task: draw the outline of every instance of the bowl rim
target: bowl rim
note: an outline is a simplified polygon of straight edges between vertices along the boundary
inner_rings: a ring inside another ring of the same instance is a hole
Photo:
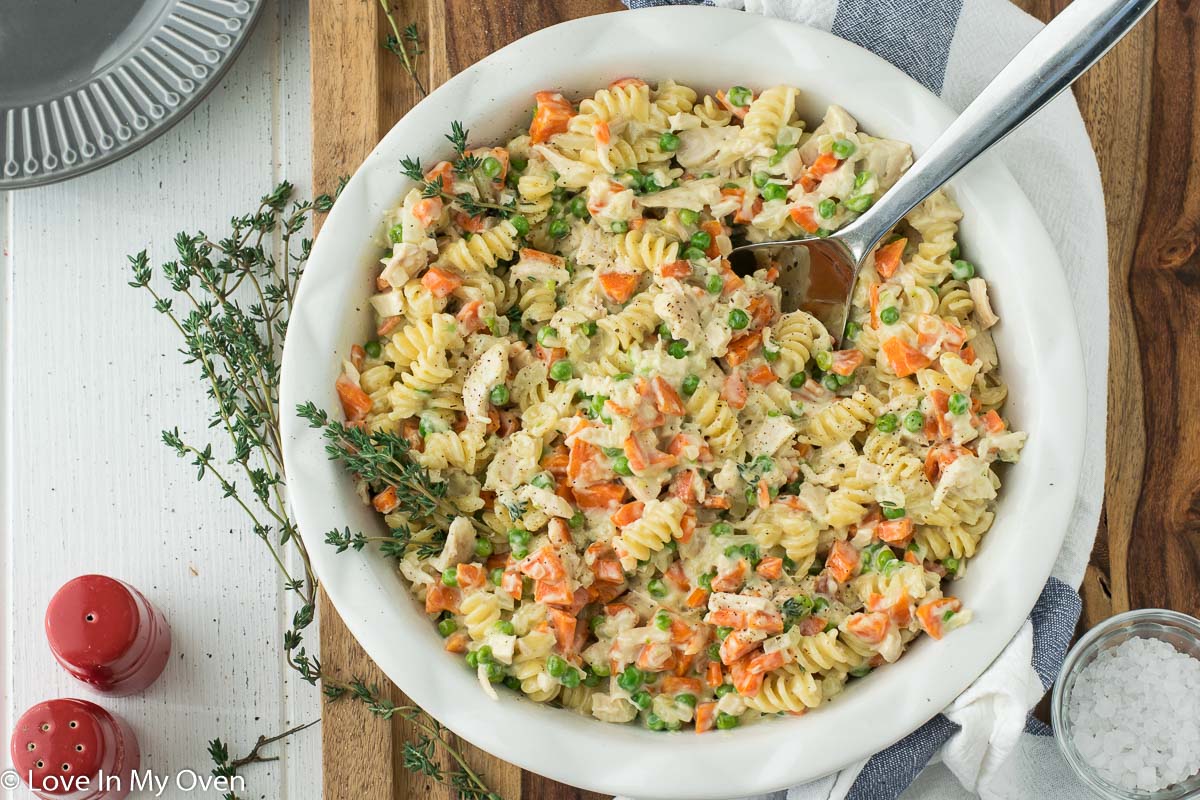
[[[1170,609],[1150,608],[1140,608],[1129,610],[1108,618],[1088,630],[1068,651],[1053,686],[1051,698],[1051,723],[1060,752],[1077,776],[1095,793],[1102,797],[1138,800],[1178,800],[1196,787],[1153,791],[1132,789],[1113,783],[1097,774],[1078,751],[1069,733],[1071,728],[1066,709],[1069,696],[1067,684],[1073,685],[1079,670],[1083,669],[1082,659],[1097,648],[1102,639],[1139,624],[1151,624],[1185,632],[1200,645],[1200,620],[1188,614]]]
[[[864,679],[817,715],[683,739],[626,726],[608,725],[509,696],[490,702],[471,678],[412,658],[413,653],[441,656],[440,640],[429,622],[410,626],[415,607],[384,587],[378,558],[333,555],[320,536],[359,512],[332,497],[343,490],[323,458],[319,437],[289,413],[282,416],[283,446],[292,506],[318,576],[347,627],[397,686],[459,736],[499,758],[563,782],[593,790],[646,798],[718,798],[777,790],[829,774],[888,747],[937,714],[982,673],[1024,623],[1050,573],[1075,503],[1084,432],[1083,373],[1080,343],[1064,275],[1049,236],[1013,178],[994,156],[983,156],[952,182],[973,202],[992,196],[1004,198],[994,211],[962,221],[995,241],[1004,224],[1021,226],[1023,255],[1037,260],[1039,293],[1009,291],[1010,302],[1032,313],[1008,324],[1011,337],[1022,343],[1037,375],[1053,374],[1058,401],[1078,413],[1049,422],[1032,403],[1029,412],[1054,445],[1039,442],[1022,484],[1027,502],[1039,502],[1038,516],[1022,544],[1030,558],[1015,574],[965,577],[962,582],[995,588],[985,624],[966,625],[931,650],[919,641],[901,661]],[[759,36],[770,38],[792,55],[790,83],[803,85],[796,67],[823,59],[843,63],[845,75],[863,79],[860,104],[878,102],[878,111],[906,116],[922,136],[905,136],[864,121],[864,129],[914,142],[931,138],[956,116],[938,98],[879,57],[829,33],[784,20],[711,7],[668,6],[585,17],[542,29],[501,49],[451,79],[408,112],[379,143],[344,188],[315,243],[287,335],[281,382],[281,408],[314,399],[334,409],[332,369],[345,348],[332,345],[348,340],[331,317],[350,314],[321,295],[326,291],[347,294],[346,254],[365,247],[364,227],[351,216],[373,206],[369,193],[390,185],[393,204],[405,184],[394,161],[396,152],[422,151],[413,141],[434,141],[449,119],[448,110],[470,100],[518,97],[512,84],[535,82],[516,73],[543,50],[584,54],[562,69],[581,69],[597,40],[631,51],[639,36],[662,36],[663,53],[638,50],[636,58],[685,57],[686,43],[678,43],[680,25],[711,35],[749,37],[742,50],[760,47]],[[606,53],[604,67],[588,66],[591,87],[627,73],[631,66]],[[701,66],[643,75],[707,85],[687,74]],[[904,674],[909,691],[898,697],[888,691]],[[473,124],[487,119],[474,110],[462,117]],[[663,763],[686,764],[687,769],[662,770]],[[398,623],[405,630],[403,643],[392,633]],[[883,703],[891,703],[892,715],[877,713]],[[918,674],[922,663],[938,674]],[[898,676],[885,685],[881,672]]]

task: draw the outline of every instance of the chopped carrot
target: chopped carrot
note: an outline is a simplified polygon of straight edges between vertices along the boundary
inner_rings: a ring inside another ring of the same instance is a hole
[[[878,328],[880,324],[879,312],[880,300],[880,284],[872,282],[869,290],[870,312],[870,323],[872,328]]]
[[[711,688],[721,685],[723,681],[722,666],[719,661],[715,660],[709,662],[706,672],[706,684]]]
[[[681,592],[687,592],[690,588],[690,583],[683,569],[682,562],[676,559],[664,574],[664,577]]]
[[[746,621],[746,612],[731,608],[724,608],[711,611],[705,618],[706,623],[714,626],[725,627],[736,629],[743,629],[747,627]]]
[[[725,358],[731,366],[737,366],[745,362],[756,349],[761,346],[762,338],[762,332],[757,330],[742,335],[731,341],[727,347]]]
[[[664,278],[671,278],[682,279],[690,277],[693,273],[692,267],[690,262],[686,260],[677,260],[661,265],[659,272],[660,276]]]
[[[936,423],[938,435],[948,438],[953,432],[953,424],[948,420],[949,408],[948,404],[949,396],[944,392],[936,389],[929,392],[930,402],[933,408],[932,417]]]
[[[624,574],[619,561],[611,559],[597,560],[593,565],[593,570],[598,580],[611,583],[623,583],[625,579]]]
[[[695,732],[699,734],[710,731],[715,727],[716,713],[716,702],[699,703],[696,708],[695,725]]]
[[[647,470],[651,466],[649,456],[635,436],[631,435],[624,440],[623,449],[631,469],[635,472],[641,472]]]
[[[832,577],[840,583],[844,583],[847,579],[853,575],[859,564],[860,557],[858,552],[855,548],[843,541],[836,541],[831,548],[826,561],[826,566]]]
[[[523,574],[535,580],[542,581],[563,581],[566,577],[566,571],[556,549],[547,543],[517,563],[517,569]]]
[[[702,690],[703,683],[697,678],[691,677],[680,677],[673,676],[662,679],[662,691],[664,694],[673,695],[684,693],[699,694]]]
[[[457,274],[432,265],[421,279],[421,284],[435,296],[441,298],[446,297],[462,285],[463,281]]]
[[[587,466],[595,461],[599,451],[596,447],[582,438],[576,437],[573,441],[568,456],[567,476],[571,481],[576,481],[582,477]]]
[[[604,293],[615,302],[620,303],[627,302],[632,296],[639,282],[639,276],[633,273],[611,272],[597,274]]]
[[[878,539],[889,544],[896,545],[907,544],[914,532],[914,524],[912,518],[904,517],[900,519],[880,521],[875,528],[875,534]]]
[[[769,365],[765,364],[761,364],[746,375],[750,382],[759,385],[767,385],[776,381],[778,378]]]
[[[473,217],[461,211],[454,214],[454,221],[462,229],[471,233],[480,233],[486,229],[486,220],[482,217]]]
[[[573,105],[558,92],[542,91],[535,94],[537,106],[529,131],[532,142],[536,144],[545,142],[553,135],[567,131],[569,121],[575,113]]]
[[[790,209],[789,214],[790,218],[805,231],[808,233],[816,233],[820,228],[811,206],[795,206]]]
[[[662,376],[655,376],[650,383],[654,395],[656,409],[665,414],[675,416],[684,416],[685,408],[678,393]]]
[[[656,672],[667,670],[673,665],[674,654],[670,646],[664,643],[651,642],[644,645],[641,649],[635,663],[637,667],[645,671]]]
[[[864,356],[862,352],[854,349],[848,350],[839,350],[831,353],[832,359],[830,371],[838,375],[845,376],[851,375],[864,361]]]
[[[748,398],[748,393],[744,381],[738,371],[735,370],[728,375],[724,383],[722,391],[722,396],[734,409],[740,409],[744,407]]]
[[[756,573],[762,577],[771,580],[779,579],[782,575],[783,561],[781,557],[766,557],[761,560],[755,569]]]
[[[892,600],[878,593],[871,593],[868,597],[866,605],[869,612],[883,612],[899,627],[905,627],[911,622],[912,614],[912,600],[907,591],[902,589],[898,597]]]
[[[461,308],[456,316],[456,320],[465,328],[468,334],[475,332],[484,326],[481,316],[483,301],[478,299],[467,303]]]
[[[610,509],[621,503],[626,494],[626,487],[620,482],[597,483],[587,487],[574,487],[573,492],[576,504],[582,509]]]
[[[744,280],[734,272],[728,260],[721,260],[722,276],[724,283],[722,291],[722,297],[727,296],[743,286],[744,286]]]
[[[926,367],[931,363],[931,359],[919,350],[908,344],[899,336],[889,338],[883,342],[882,347],[892,370],[898,377],[907,377]]]
[[[827,624],[826,620],[822,617],[816,616],[807,616],[800,620],[797,626],[801,635],[808,636],[814,635],[823,631]]]
[[[680,521],[681,534],[678,540],[685,544],[689,542],[694,534],[696,528],[697,520],[694,509],[688,508],[684,514]]]
[[[713,591],[726,592],[735,592],[740,588],[744,580],[747,569],[747,562],[743,559],[739,559],[735,567],[728,572],[720,574],[712,580],[711,584]]]
[[[891,620],[887,614],[880,612],[871,612],[869,613],[856,613],[847,618],[845,624],[848,631],[863,641],[872,644],[878,644],[885,638],[891,625]]]
[[[459,563],[456,567],[455,573],[458,586],[462,588],[472,588],[483,587],[485,580],[485,575],[482,565],[471,563]]]
[[[625,77],[613,81],[609,84],[609,88],[644,87],[648,85],[644,80],[634,77]]]
[[[729,101],[724,90],[718,90],[715,94],[718,101],[735,116],[741,119],[745,118],[749,109],[749,104],[746,106],[736,106]],[[753,102],[753,94],[750,101]]]
[[[396,488],[393,486],[389,486],[384,490],[373,497],[372,504],[376,511],[386,514],[394,511],[399,505]]]
[[[565,580],[554,581],[543,580],[535,582],[535,601],[552,605],[559,605],[570,606],[574,600],[574,595],[569,589]]]
[[[686,470],[678,473],[672,480],[670,489],[671,493],[687,506],[692,506],[695,502],[695,493],[694,489],[697,473],[693,470]]]
[[[726,234],[725,228],[719,220],[709,220],[700,224],[700,229],[708,233],[710,237],[710,242],[705,252],[707,258],[715,258],[720,255],[720,251],[717,240],[719,236]]]
[[[444,647],[446,651],[457,654],[461,654],[467,652],[468,646],[470,639],[469,635],[462,631],[457,631],[447,638]]]
[[[425,181],[434,181],[440,178],[442,180],[444,188],[448,191],[454,189],[452,185],[454,178],[453,165],[448,161],[442,160],[424,174]]]
[[[960,446],[948,443],[944,443],[930,449],[927,455],[924,468],[925,475],[931,483],[936,483],[943,471],[961,455],[971,453],[967,449]]]
[[[940,639],[944,634],[944,624],[950,616],[961,610],[961,602],[955,597],[944,597],[921,604],[917,609],[916,614],[922,628],[935,639]]]
[[[535,346],[535,352],[537,356],[547,367],[551,366],[554,362],[565,357],[566,353],[565,348],[543,347],[540,343]]]
[[[743,631],[733,631],[727,635],[720,645],[720,653],[721,661],[728,666],[732,664],[759,647],[761,642],[747,632]]]
[[[727,496],[719,495],[706,497],[702,504],[705,508],[720,509],[727,509],[731,507],[731,502]]]
[[[559,609],[552,608],[547,610],[559,650],[567,654],[573,650],[577,621],[576,617]]]
[[[351,348],[351,362],[355,369],[361,371],[366,357],[364,348],[361,345],[355,344]]]
[[[561,445],[541,459],[540,466],[549,471],[557,478],[567,477],[570,462],[568,450]]]
[[[440,197],[431,197],[429,198],[424,198],[413,204],[412,211],[413,217],[424,227],[428,228],[440,217],[443,210],[443,204]]]
[[[1005,423],[998,413],[994,409],[989,411],[982,417],[985,428],[988,432],[993,434],[997,434],[1005,430]]]
[[[907,239],[902,237],[877,249],[875,253],[875,265],[877,273],[885,279],[890,278],[894,275],[900,264],[902,254],[907,243]]]
[[[753,630],[762,631],[768,634],[782,633],[784,624],[782,615],[776,612],[766,611],[756,611],[750,613],[747,618],[746,627]]]
[[[606,146],[610,144],[611,140],[611,133],[610,128],[607,122],[598,118],[593,124],[592,129],[592,135],[598,146]]]
[[[523,580],[521,574],[511,569],[507,569],[504,573],[501,580],[500,588],[517,600],[521,599],[523,592]]]
[[[777,650],[770,653],[760,653],[750,657],[747,664],[747,668],[752,674],[761,675],[783,666],[788,661],[784,651]]]
[[[819,181],[837,168],[840,162],[836,156],[831,152],[820,154],[818,157],[808,169],[808,174]]]
[[[645,504],[641,501],[634,501],[623,505],[614,513],[610,517],[613,524],[619,527],[623,527],[633,523],[641,518],[644,511]]]
[[[752,672],[749,668],[749,659],[743,659],[732,664],[730,670],[732,683],[738,694],[742,696],[752,696],[758,694],[764,681],[763,673]]]
[[[688,608],[699,608],[707,605],[708,592],[701,588],[696,588],[690,593],[685,602]]]
[[[770,488],[765,479],[760,479],[757,484],[756,493],[757,506],[761,509],[765,509],[770,506],[771,502]]]
[[[401,315],[394,315],[386,318],[382,320],[376,331],[378,336],[387,336],[399,327],[403,322],[405,318]]]
[[[458,589],[450,587],[438,582],[428,588],[425,601],[425,609],[427,614],[434,614],[444,611],[458,612],[461,594]]]
[[[765,296],[759,295],[752,298],[748,303],[747,310],[751,317],[751,322],[754,327],[762,327],[771,323],[775,316],[775,308],[771,301]]]
[[[357,421],[365,418],[372,406],[371,398],[364,392],[358,384],[343,374],[336,380],[335,387],[347,421]]]

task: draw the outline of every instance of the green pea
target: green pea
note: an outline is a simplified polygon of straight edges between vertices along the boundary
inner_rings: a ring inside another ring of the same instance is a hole
[[[717,729],[726,730],[736,728],[739,723],[739,718],[725,712],[719,712],[717,716],[716,725]]]
[[[843,160],[853,155],[857,148],[855,144],[849,140],[843,138],[835,141],[832,146],[832,152],[837,158]]]
[[[854,182],[854,189],[862,188],[873,176],[873,172],[868,170],[856,174]]]
[[[817,209],[820,216],[827,219],[832,217],[836,212],[836,201],[830,198],[826,198],[819,202]]]
[[[828,371],[832,366],[833,357],[831,351],[818,351],[813,356],[815,364],[823,371]]]
[[[768,201],[779,200],[785,199],[787,195],[787,187],[777,183],[769,183],[762,188],[761,194],[763,198]]]
[[[548,228],[549,234],[554,238],[564,238],[569,232],[569,225],[564,219],[556,219],[551,222]]]
[[[781,356],[781,352],[779,349],[764,347],[763,354],[764,359],[769,363],[777,362]]]
[[[948,406],[950,413],[957,415],[965,414],[968,410],[970,403],[968,399],[965,395],[956,392],[949,397]]]
[[[586,519],[581,511],[576,511],[568,521],[569,527],[573,529],[580,529],[585,523]]]
[[[768,159],[768,164],[771,166],[777,166],[791,151],[795,149],[795,145],[779,145],[778,143],[775,147],[775,151]]]
[[[695,695],[690,693],[682,693],[675,696],[676,703],[677,702],[694,708],[697,704],[697,699]]]
[[[681,209],[678,213],[680,222],[689,226],[698,224],[699,219],[699,212],[689,209]]]
[[[881,506],[882,515],[887,519],[890,520],[900,519],[906,516],[906,510],[904,507],[890,506]]]
[[[827,608],[829,604],[828,600],[823,597],[818,597],[813,600],[813,606],[812,613],[816,614]]]
[[[499,407],[508,403],[510,398],[510,393],[508,388],[503,383],[495,387],[490,391],[489,396],[492,405]]]
[[[670,330],[665,322],[660,324],[657,328],[657,332],[660,337],[663,338],[669,339],[671,335]]]
[[[680,137],[671,132],[663,132],[659,137],[658,142],[660,150],[665,152],[674,151],[680,146]]]
[[[864,665],[853,668],[849,671],[849,675],[856,678],[861,678],[870,673],[871,669],[870,665]]]
[[[371,358],[379,358],[382,350],[382,346],[378,340],[371,340],[364,344],[363,348],[367,356]]]
[[[398,223],[390,227],[387,234],[390,242],[394,244],[403,243],[403,225]]]
[[[544,346],[550,346],[551,341],[559,336],[555,328],[548,326],[544,326],[537,332],[537,339],[538,343]]]
[[[457,579],[456,568],[448,568],[442,572],[442,576],[441,579],[443,584],[450,587],[456,587],[458,583]]]
[[[752,92],[747,88],[742,86],[732,86],[727,95],[727,99],[731,105],[739,107],[749,106],[752,100],[753,96]]]
[[[715,631],[717,638],[723,641],[728,635],[732,633],[733,629],[732,627],[718,626]]]
[[[549,373],[550,377],[558,381],[564,381],[573,378],[573,366],[569,360],[565,359],[559,359],[552,364]]]
[[[731,329],[738,330],[744,329],[749,325],[750,319],[748,314],[741,309],[735,308],[730,311],[728,317],[728,324]]]
[[[873,195],[857,195],[846,200],[844,203],[850,210],[858,213],[865,212],[873,203]]]
[[[707,257],[704,249],[690,246],[683,251],[683,258],[689,261],[696,261],[705,259]]]
[[[899,421],[897,417],[894,413],[888,413],[877,418],[875,425],[876,429],[883,433],[890,433],[896,431],[899,425]]]
[[[879,315],[882,322],[888,325],[894,324],[899,321],[900,313],[898,309],[894,306],[888,306],[880,311]]]
[[[585,672],[582,681],[583,685],[590,687],[594,687],[599,686],[602,681],[602,677],[589,670]]]
[[[595,674],[601,677],[609,677],[611,674],[611,669],[607,663],[599,663],[592,666],[592,669]]]
[[[484,174],[493,179],[499,176],[503,168],[503,166],[499,160],[492,156],[488,156],[483,161],[481,166]]]
[[[914,410],[905,415],[904,421],[904,425],[907,431],[915,433],[922,431],[925,424],[925,418],[923,413],[918,410]]]
[[[654,597],[659,598],[665,597],[667,593],[667,588],[664,582],[661,579],[655,578],[648,582],[647,587],[648,592]]]
[[[511,170],[505,177],[505,184],[514,190],[519,190],[519,183],[520,175],[515,170]]]
[[[613,233],[622,234],[627,233],[629,229],[629,225],[627,221],[617,220],[610,223],[610,228]]]
[[[553,677],[560,677],[566,672],[568,665],[564,659],[556,654],[550,654],[546,660],[546,671]]]
[[[477,557],[481,559],[485,559],[491,555],[492,555],[494,548],[490,540],[486,538],[478,538],[473,549]]]
[[[578,686],[581,682],[582,676],[578,669],[568,668],[566,672],[560,677],[560,681],[563,686],[567,688],[573,688]]]
[[[586,202],[581,195],[572,199],[567,206],[567,210],[573,215],[578,218],[583,219],[589,216]]]
[[[822,385],[827,389],[831,391],[837,391],[842,384],[838,380],[839,376],[835,374],[830,373],[825,375],[824,375],[821,381]]]
[[[477,651],[469,651],[465,656],[465,661],[467,665],[473,669],[477,668],[479,664],[479,657]]]
[[[712,237],[707,231],[696,231],[690,238],[690,243],[692,247],[702,250],[706,250],[712,245]]]
[[[709,645],[706,649],[706,656],[712,661],[721,661],[720,650],[720,646],[714,643]]]
[[[597,333],[598,329],[596,322],[592,321],[588,321],[580,324],[579,328],[586,336],[591,337]]]
[[[493,652],[491,646],[484,644],[476,650],[478,661],[481,663],[488,663],[493,661]]]
[[[671,618],[664,612],[659,612],[655,617],[654,622],[656,627],[661,630],[669,630],[671,627]]]
[[[767,185],[770,180],[770,174],[760,171],[754,173],[752,177],[752,181],[755,186],[760,189]]]
[[[549,489],[553,487],[554,483],[553,479],[548,475],[544,473],[540,473],[532,478],[530,482],[535,487],[543,489]]]
[[[683,380],[681,386],[684,395],[691,396],[699,386],[700,378],[693,374],[687,374]]]
[[[613,459],[612,469],[618,475],[628,477],[633,475],[633,472],[628,462],[627,456],[622,455]]]
[[[723,291],[724,285],[724,280],[719,274],[710,274],[706,281],[706,288],[709,293],[713,294],[717,294]]]
[[[499,568],[492,569],[489,575],[489,579],[494,586],[499,586],[503,580],[504,572],[503,568]]]
[[[632,693],[638,690],[642,685],[644,681],[644,676],[640,669],[632,665],[627,667],[617,678],[617,682],[619,687],[628,692]]]
[[[954,575],[958,572],[960,565],[959,559],[952,557],[950,557],[945,559],[941,562],[943,567],[947,570],[948,574]]]
[[[642,710],[649,708],[652,698],[649,692],[643,689],[632,694],[630,698],[631,702],[638,708]]]
[[[846,331],[845,335],[847,339],[855,339],[863,327],[857,322],[849,322],[846,327]]]
[[[798,372],[793,374],[789,380],[789,385],[791,388],[798,389],[803,387],[809,378],[805,372]]]
[[[712,525],[711,530],[712,535],[720,537],[719,536],[731,535],[733,532],[733,525],[727,522],[717,522]]]
[[[508,536],[509,545],[513,556],[519,558],[523,558],[527,553],[531,534],[523,529],[515,528],[509,531]]]
[[[528,165],[528,160],[514,157],[510,159],[510,166],[512,170],[520,172],[525,170]]]
[[[960,244],[956,243],[949,253],[948,255],[951,260],[958,260],[961,256],[961,249]]]
[[[499,620],[494,623],[494,628],[501,633],[507,635],[515,635],[515,626],[510,620]]]
[[[958,259],[953,262],[951,272],[954,278],[958,280],[967,280],[975,276],[975,270],[974,265],[964,259]]]
[[[686,340],[676,339],[669,344],[667,350],[668,354],[674,358],[678,359],[682,359],[687,356],[688,348],[688,343]]]
[[[660,732],[666,730],[666,723],[655,714],[651,713],[646,717],[645,724],[648,729]]]
[[[448,618],[440,621],[437,626],[438,631],[443,637],[447,637],[454,633],[458,627],[457,623],[454,619]]]
[[[510,675],[504,678],[503,683],[506,687],[517,692],[521,689],[521,681],[514,676]]]

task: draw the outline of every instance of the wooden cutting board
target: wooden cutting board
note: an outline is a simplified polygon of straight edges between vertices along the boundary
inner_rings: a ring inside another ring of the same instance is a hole
[[[1200,298],[1195,277],[1200,269],[1200,206],[1190,188],[1200,180],[1200,140],[1195,53],[1200,52],[1200,5],[1181,0],[1161,0],[1157,10],[1073,89],[1097,152],[1106,196],[1110,251],[1109,412],[1105,510],[1083,587],[1082,630],[1131,607],[1162,606],[1200,616],[1200,548],[1196,546],[1200,515],[1200,429],[1188,425],[1200,387]],[[381,137],[420,96],[394,56],[379,47],[389,28],[376,0],[312,0],[311,9],[313,180],[316,191],[333,191],[339,176],[352,173]],[[621,9],[617,0],[392,0],[397,20],[418,25],[426,52],[417,62],[422,80],[431,88],[496,49],[528,33],[563,20]],[[382,800],[417,798],[449,800],[452,793],[402,769],[402,746],[412,733],[401,723],[381,723],[357,703],[327,704],[323,720],[324,800]],[[522,771],[463,743],[469,761],[505,800],[561,800],[599,797]],[[356,675],[387,689],[396,703],[403,700],[344,627],[323,593],[320,604],[322,661],[335,675]],[[1058,14],[1071,0],[1014,0],[1015,4],[1044,21]],[[1142,362],[1144,347],[1158,355]]]

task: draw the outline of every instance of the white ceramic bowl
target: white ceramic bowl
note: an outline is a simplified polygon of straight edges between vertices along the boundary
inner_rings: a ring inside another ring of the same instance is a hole
[[[985,670],[1026,618],[1052,568],[1074,503],[1084,435],[1084,386],[1080,348],[1066,283],[1050,239],[1009,173],[995,159],[981,158],[952,184],[964,212],[961,233],[965,251],[989,281],[998,314],[997,343],[1011,392],[1008,411],[1015,426],[1031,434],[1020,464],[1007,471],[997,520],[967,575],[953,590],[975,613],[975,621],[939,642],[924,636],[898,663],[876,671],[815,713],[705,735],[656,733],[637,727],[606,724],[503,692],[499,702],[486,698],[472,673],[442,649],[442,641],[389,562],[373,552],[335,554],[322,540],[329,529],[381,530],[381,520],[357,499],[342,468],[326,459],[319,435],[289,413],[307,399],[331,410],[339,408],[332,386],[351,344],[368,336],[372,321],[369,309],[382,215],[409,187],[398,162],[408,153],[432,162],[448,153],[443,135],[455,118],[470,128],[472,143],[502,142],[527,120],[533,92],[553,87],[578,98],[622,76],[676,80],[708,91],[735,83],[761,88],[784,82],[801,87],[800,112],[814,122],[831,101],[844,105],[869,133],[910,141],[919,155],[954,117],[931,93],[876,56],[829,34],[761,16],[708,8],[666,7],[596,16],[556,25],[513,43],[453,78],[417,106],[388,133],[346,186],[316,242],[287,336],[282,386],[284,449],[291,501],[318,575],[346,624],[379,666],[404,692],[457,734],[498,757],[568,784],[641,798],[727,798],[781,788],[824,775],[892,744],[932,717]]]

